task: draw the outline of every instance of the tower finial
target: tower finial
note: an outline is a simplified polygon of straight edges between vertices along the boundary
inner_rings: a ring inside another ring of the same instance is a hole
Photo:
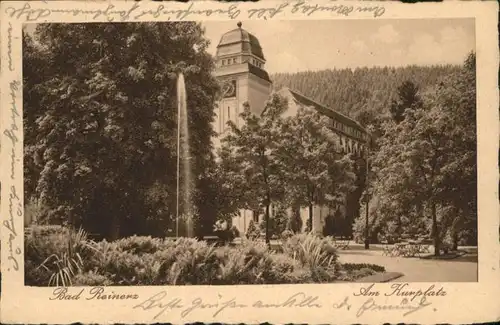
[[[242,24],[240,20],[237,24],[238,28],[240,28],[241,30]]]

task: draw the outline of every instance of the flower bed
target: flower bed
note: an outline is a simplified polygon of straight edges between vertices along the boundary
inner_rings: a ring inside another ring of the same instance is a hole
[[[61,227],[50,229],[33,229],[27,232],[25,243],[26,250],[25,276],[27,285],[38,286],[75,285],[86,286],[109,285],[207,285],[316,283],[354,280],[360,277],[383,271],[382,267],[356,266],[350,264],[340,265],[334,245],[329,239],[302,234],[290,237],[283,244],[283,252],[273,252],[263,243],[244,241],[241,245],[217,247],[195,239],[181,238],[176,240],[134,236],[111,242],[102,241],[97,243],[88,240],[84,232],[75,232]]]

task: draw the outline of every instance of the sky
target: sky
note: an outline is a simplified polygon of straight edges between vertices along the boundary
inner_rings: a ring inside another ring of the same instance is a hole
[[[243,28],[258,38],[267,61],[265,68],[269,73],[305,71],[310,70],[334,69],[381,66],[393,66],[447,64],[462,64],[469,52],[475,50],[475,32],[473,19],[425,19],[379,20],[339,20],[251,21],[242,21]],[[208,52],[215,54],[217,44],[224,33],[237,27],[235,21],[207,21],[201,24],[206,28],[206,37],[212,41]]]
[[[269,73],[307,71],[334,69],[381,66],[393,66],[447,64],[462,64],[469,52],[475,50],[475,31],[473,19],[380,19],[363,20],[300,20],[242,21],[243,28],[258,38],[267,61],[265,68]],[[206,31],[206,36],[211,42],[209,52],[215,56],[217,43],[223,34],[237,27],[235,21],[206,21],[202,23]],[[27,25],[28,32],[32,32],[34,25]]]

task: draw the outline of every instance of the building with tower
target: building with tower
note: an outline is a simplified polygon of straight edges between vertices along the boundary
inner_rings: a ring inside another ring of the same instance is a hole
[[[227,129],[227,122],[231,121],[239,127],[244,123],[239,114],[243,111],[243,104],[247,101],[253,114],[261,114],[271,94],[275,92],[288,99],[288,109],[282,114],[289,116],[296,114],[300,108],[312,109],[330,118],[332,128],[338,136],[335,145],[336,150],[340,153],[351,153],[360,159],[365,155],[370,138],[368,133],[358,122],[291,89],[285,88],[279,90],[273,89],[272,82],[265,68],[266,61],[261,45],[256,37],[241,27],[243,23],[239,22],[236,28],[222,35],[216,51],[216,69],[215,74],[222,86],[222,97],[216,109],[216,116],[214,128],[217,134],[214,140],[214,148],[220,148],[220,140],[225,136]],[[251,219],[257,222],[261,221],[263,216],[247,210],[241,210],[239,216],[233,219],[233,224],[239,229],[241,233],[245,233]],[[312,230],[317,233],[322,231],[326,216],[337,214],[328,207],[315,206],[314,209]],[[309,215],[308,207],[303,207],[300,212],[304,228]]]
[[[242,111],[244,102],[248,102],[252,111],[256,114],[260,114],[264,108],[265,104],[271,93],[272,89],[272,83],[268,74],[265,70],[265,60],[262,49],[257,38],[242,28],[241,21],[237,28],[226,33],[222,37],[217,47],[216,60],[216,69],[215,73],[222,85],[222,98],[218,105],[215,129],[220,136],[216,139],[216,146],[218,146],[218,141],[225,131],[228,121],[233,121],[238,127],[242,122],[239,116]]]

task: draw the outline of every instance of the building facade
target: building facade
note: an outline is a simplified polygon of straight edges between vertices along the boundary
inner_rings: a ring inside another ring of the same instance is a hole
[[[284,112],[284,116],[293,116],[302,108],[314,110],[330,118],[331,128],[337,135],[334,141],[336,150],[340,153],[351,153],[362,160],[368,148],[369,134],[358,122],[317,102],[294,90],[287,88],[277,90],[273,89],[271,80],[265,68],[266,60],[259,42],[257,38],[242,28],[242,24],[238,23],[236,28],[222,35],[216,51],[216,69],[215,74],[222,86],[222,97],[217,107],[214,129],[218,135],[214,138],[214,148],[220,148],[220,141],[225,135],[227,131],[227,122],[231,121],[239,127],[244,123],[239,114],[243,111],[243,103],[248,102],[253,113],[258,114],[262,113],[271,94],[274,90],[288,101],[288,109]],[[240,233],[245,233],[251,220],[259,223],[263,218],[263,213],[257,213],[247,210],[241,210],[238,216],[234,218],[232,223],[239,229]],[[337,212],[328,207],[314,206],[313,213],[312,231],[318,233],[322,232],[326,217]],[[299,210],[304,229],[309,216],[309,207],[304,207]],[[271,218],[274,210],[271,206]],[[342,213],[345,214],[345,209],[341,208]],[[290,208],[288,213],[292,213]]]

